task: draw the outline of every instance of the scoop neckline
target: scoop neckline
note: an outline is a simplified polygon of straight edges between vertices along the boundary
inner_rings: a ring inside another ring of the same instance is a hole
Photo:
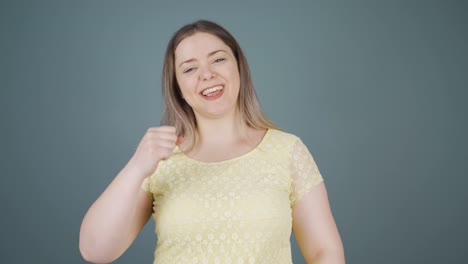
[[[202,161],[189,157],[185,152],[180,149],[178,145],[176,145],[176,151],[182,155],[186,159],[194,163],[202,164],[207,165],[215,165],[232,162],[242,159],[253,154],[263,145],[264,145],[272,129],[271,128],[267,128],[267,130],[260,141],[259,142],[256,146],[247,152],[238,156],[224,160],[218,161]]]

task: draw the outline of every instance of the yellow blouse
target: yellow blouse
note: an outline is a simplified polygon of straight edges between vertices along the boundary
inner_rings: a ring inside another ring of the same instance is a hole
[[[292,225],[292,207],[306,193],[323,180],[315,161],[305,145],[297,136],[277,130],[269,129],[260,143],[250,152],[235,158],[218,162],[203,162],[192,159],[184,154],[177,146],[174,150],[173,155],[159,163],[157,170],[143,181],[142,189],[150,195],[153,200],[153,219],[155,223],[155,232],[158,238],[153,263],[270,263],[292,263],[290,240]]]

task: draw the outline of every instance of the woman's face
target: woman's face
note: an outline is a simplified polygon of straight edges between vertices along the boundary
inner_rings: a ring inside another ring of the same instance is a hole
[[[230,48],[221,40],[215,36],[208,33],[199,32],[186,38],[180,42],[175,51],[175,68],[176,78],[182,94],[185,100],[192,108],[197,116],[201,115],[209,118],[218,117],[231,113],[235,111],[240,85],[240,80],[237,62]]]

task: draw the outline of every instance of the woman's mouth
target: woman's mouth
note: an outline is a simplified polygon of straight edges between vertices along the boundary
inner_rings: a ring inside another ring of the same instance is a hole
[[[218,98],[222,95],[224,91],[224,87],[222,85],[218,85],[213,87],[205,89],[201,92],[200,93],[205,99],[210,100],[214,100]]]

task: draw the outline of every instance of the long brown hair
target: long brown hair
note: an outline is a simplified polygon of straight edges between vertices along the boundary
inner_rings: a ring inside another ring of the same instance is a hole
[[[268,120],[262,110],[255,91],[247,61],[239,45],[233,36],[225,29],[219,25],[213,22],[205,20],[199,20],[193,23],[185,25],[175,32],[168,44],[165,55],[162,76],[162,91],[165,102],[165,106],[161,124],[166,125],[175,126],[178,135],[192,137],[192,147],[195,145],[198,137],[197,130],[197,123],[195,115],[192,109],[182,97],[181,91],[176,79],[175,70],[175,51],[180,42],[186,38],[198,32],[202,32],[211,34],[217,37],[225,43],[231,50],[237,61],[240,79],[240,87],[237,105],[239,112],[239,116],[242,122],[253,128],[262,129],[272,128],[279,129],[278,127]]]

